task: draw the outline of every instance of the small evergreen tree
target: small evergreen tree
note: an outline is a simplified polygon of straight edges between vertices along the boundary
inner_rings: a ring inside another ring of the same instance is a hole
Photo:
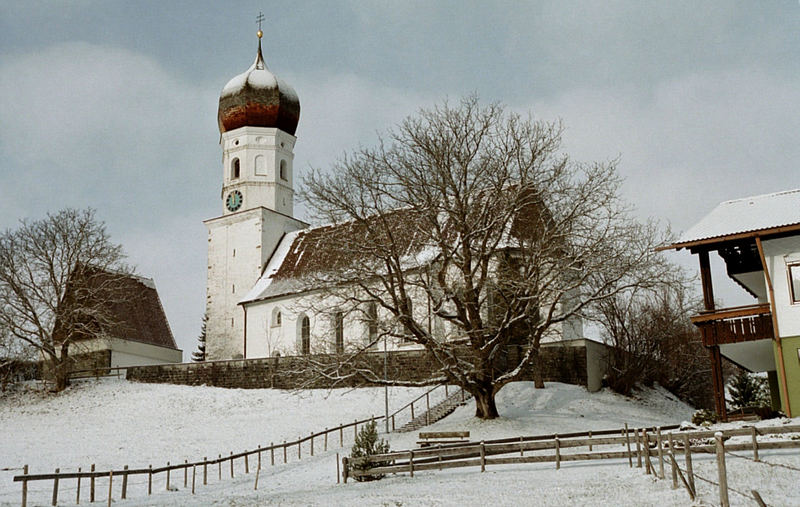
[[[351,453],[351,458],[357,458],[369,456],[377,454],[384,454],[389,452],[389,444],[383,439],[378,439],[378,434],[375,422],[373,421],[363,426],[357,435]],[[390,462],[375,462],[373,463],[362,463],[354,464],[353,468],[357,470],[365,470],[376,467],[388,465]],[[353,477],[358,481],[367,481],[378,480],[384,477],[383,473],[374,475],[364,475]]]
[[[745,371],[742,371],[731,380],[728,389],[732,406],[736,409],[747,407],[759,406],[763,406],[768,404],[769,397],[764,380],[753,375]]]
[[[206,359],[206,351],[205,347],[206,339],[206,330],[208,317],[205,313],[202,320],[201,332],[198,338],[198,349],[192,353],[192,361],[197,362],[204,362]]]

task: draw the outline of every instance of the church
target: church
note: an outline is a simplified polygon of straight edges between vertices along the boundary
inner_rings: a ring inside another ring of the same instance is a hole
[[[377,323],[383,316],[375,305],[366,303],[356,311],[343,311],[307,283],[309,274],[322,269],[331,262],[326,253],[340,238],[341,225],[313,227],[294,216],[295,174],[293,163],[296,131],[300,116],[299,97],[292,87],[269,70],[262,55],[260,30],[256,60],[245,72],[232,78],[222,89],[219,100],[218,120],[222,153],[222,215],[204,222],[208,230],[206,354],[208,360],[217,360],[343,352],[376,343]],[[424,293],[414,295],[413,316],[427,322],[428,332],[451,339],[445,324],[432,315]],[[542,342],[569,341],[583,338],[582,322],[577,318],[563,324]],[[410,350],[422,348],[419,344],[400,338],[380,346],[389,350]]]

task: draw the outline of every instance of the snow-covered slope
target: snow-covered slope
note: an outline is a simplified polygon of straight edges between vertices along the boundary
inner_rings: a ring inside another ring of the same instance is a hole
[[[243,390],[129,383],[122,380],[82,383],[55,397],[25,393],[0,396],[0,468],[29,464],[33,473],[70,470],[96,463],[99,468],[160,465],[238,451],[298,437],[324,428],[383,412],[383,388],[294,393],[275,390]],[[153,496],[147,497],[144,477],[131,477],[127,501],[119,503],[119,483],[114,484],[114,497],[120,505],[259,505],[268,504],[305,505],[481,505],[688,505],[685,491],[671,490],[667,481],[655,482],[640,470],[628,468],[627,462],[567,463],[558,472],[549,464],[490,469],[485,473],[470,469],[392,476],[378,482],[336,485],[336,452],[348,453],[353,437],[346,434],[345,448],[320,452],[297,461],[295,453],[289,453],[289,463],[262,469],[258,491],[253,490],[255,474],[244,475],[242,462],[237,462],[236,479],[230,479],[226,464],[221,482],[214,466],[207,487],[200,484],[196,496],[183,489],[183,473],[173,475],[174,492],[164,492],[163,476],[157,476]],[[497,396],[501,418],[490,422],[473,419],[473,403],[461,408],[430,429],[468,429],[474,439],[618,428],[627,422],[631,426],[664,425],[688,419],[693,410],[661,389],[641,391],[635,400],[604,392],[590,394],[582,387],[549,382],[544,390],[535,390],[530,383],[512,383]],[[0,472],[0,505],[19,505],[20,484],[10,482],[14,472]],[[31,497],[37,505],[49,504],[51,481],[31,485]],[[398,388],[391,392],[391,407],[399,407],[423,391]],[[393,449],[412,447],[417,437],[415,433],[388,435]],[[60,505],[75,499],[75,480],[61,484]],[[769,481],[773,469],[757,464],[760,481]],[[107,482],[100,480],[98,496],[105,503]]]

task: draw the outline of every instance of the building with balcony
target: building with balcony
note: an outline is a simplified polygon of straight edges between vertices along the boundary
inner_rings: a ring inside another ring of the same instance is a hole
[[[691,320],[700,329],[704,346],[708,349],[711,362],[716,410],[723,420],[727,419],[721,361],[722,356],[750,372],[767,372],[774,407],[789,415],[800,414],[800,189],[727,201],[720,204],[698,223],[685,232],[677,242],[662,249],[687,249],[699,258],[704,304],[704,310]],[[725,263],[727,276],[753,297],[753,305],[724,308],[716,308],[709,256],[715,251]]]

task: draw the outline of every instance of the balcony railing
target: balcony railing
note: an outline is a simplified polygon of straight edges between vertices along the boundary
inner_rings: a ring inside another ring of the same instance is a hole
[[[701,330],[704,345],[709,346],[742,342],[765,339],[772,339],[774,335],[771,312],[769,304],[754,305],[735,307],[702,312],[690,320]]]

